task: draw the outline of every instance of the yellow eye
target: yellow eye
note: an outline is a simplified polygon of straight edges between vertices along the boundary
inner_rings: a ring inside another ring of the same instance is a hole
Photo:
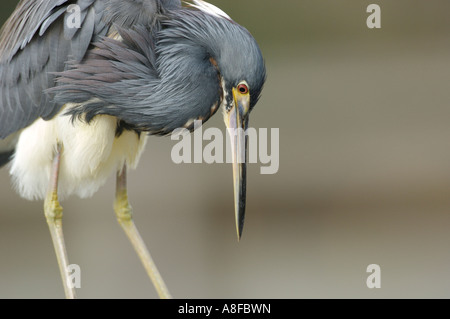
[[[240,93],[244,95],[248,94],[249,90],[248,86],[244,84],[239,84],[237,88],[239,92]]]

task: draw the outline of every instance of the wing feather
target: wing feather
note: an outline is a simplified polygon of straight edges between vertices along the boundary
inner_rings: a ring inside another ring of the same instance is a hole
[[[39,117],[49,119],[56,115],[62,106],[53,101],[53,96],[48,90],[56,85],[55,74],[66,70],[68,61],[81,62],[92,44],[99,41],[110,32],[110,28],[117,25],[122,28],[133,28],[138,25],[152,26],[161,12],[167,9],[174,9],[181,6],[180,0],[21,0],[13,13],[0,32],[0,147],[3,139],[33,123]],[[69,28],[65,20],[71,14],[66,10],[70,4],[78,4],[81,14],[81,29]]]

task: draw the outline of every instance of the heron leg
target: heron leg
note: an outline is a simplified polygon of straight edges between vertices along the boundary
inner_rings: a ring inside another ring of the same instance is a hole
[[[60,161],[62,150],[62,145],[58,144],[55,156],[53,160],[50,181],[46,199],[44,203],[44,209],[45,215],[50,231],[56,254],[64,287],[66,298],[71,299],[76,298],[75,291],[71,281],[68,269],[69,264],[63,235],[62,222],[63,210],[58,200],[58,193],[57,195],[59,174]]]
[[[123,169],[117,173],[116,190],[116,196],[114,205],[114,209],[119,223],[122,228],[125,232],[138,255],[159,296],[161,299],[170,299],[171,296],[149,252],[133,221],[132,210],[128,200],[127,187],[127,168],[125,164]]]

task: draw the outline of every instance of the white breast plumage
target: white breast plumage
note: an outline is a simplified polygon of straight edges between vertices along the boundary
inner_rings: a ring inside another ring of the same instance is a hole
[[[104,184],[109,176],[122,168],[125,162],[129,168],[135,168],[146,143],[147,137],[144,133],[139,137],[135,132],[125,131],[116,138],[117,118],[105,115],[98,115],[88,124],[75,118],[73,122],[70,116],[60,115],[49,121],[40,119],[22,131],[17,145],[10,172],[13,178],[13,182],[18,192],[27,199],[44,199],[47,191],[50,176],[52,160],[58,143],[62,144],[63,148],[61,163],[58,193],[61,198],[72,194],[76,194],[83,198],[91,196]]]

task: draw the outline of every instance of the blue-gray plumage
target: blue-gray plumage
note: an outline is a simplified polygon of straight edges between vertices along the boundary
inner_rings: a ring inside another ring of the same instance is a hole
[[[0,138],[5,138],[9,135],[31,124],[39,117],[50,119],[58,112],[61,105],[56,104],[51,96],[45,90],[55,85],[53,72],[63,71],[69,55],[81,62],[92,40],[97,39],[106,34],[106,25],[100,23],[94,24],[100,20],[95,19],[95,12],[101,11],[102,1],[82,0],[76,2],[80,5],[82,29],[69,29],[62,19],[67,15],[67,8],[70,3],[66,0],[37,0],[35,1],[21,1],[12,16],[3,27],[0,40]]]
[[[204,12],[181,9],[180,1],[174,0],[157,1],[89,0],[77,0],[82,12],[81,29],[69,28],[63,21],[69,1],[60,0],[56,1],[39,0],[35,1],[22,1],[13,20],[4,26],[0,48],[0,97],[0,138],[4,138],[32,123],[38,117],[50,120],[66,102],[86,102],[80,109],[71,109],[69,113],[79,115],[85,113],[88,121],[98,114],[110,114],[141,130],[157,134],[167,134],[192,119],[207,119],[212,115],[211,108],[216,102],[220,105],[222,90],[219,75],[225,80],[227,91],[244,79],[250,84],[252,109],[259,97],[265,78],[264,62],[258,46],[250,33],[234,22],[227,19],[214,17]],[[112,26],[116,28],[125,40],[122,42],[104,37]],[[17,30],[12,30],[17,24],[16,20],[24,15],[40,22],[26,24]],[[55,86],[55,75],[70,66],[70,70],[59,74],[57,81],[61,86]],[[217,70],[208,58],[213,58],[217,63]],[[87,47],[96,45],[93,49],[86,53]],[[93,98],[100,98],[94,102],[87,102]]]
[[[265,79],[263,58],[254,39],[244,28],[226,19],[218,19],[204,12],[183,9],[170,12],[160,20],[160,27],[151,29],[144,27],[137,27],[132,30],[118,29],[123,41],[119,41],[107,38],[96,44],[96,48],[90,51],[82,63],[73,65],[71,69],[59,75],[57,81],[59,85],[50,91],[57,92],[56,101],[60,104],[74,102],[84,104],[67,111],[70,115],[86,116],[87,122],[100,113],[116,116],[136,129],[154,134],[168,134],[177,128],[183,127],[189,120],[198,119],[206,121],[218,110],[210,107],[222,104],[223,93],[221,78],[225,83],[229,99],[232,99],[231,88],[237,86],[241,80],[246,80],[252,90],[252,107],[256,104]]]
[[[106,35],[113,25],[125,28],[130,28],[141,25],[149,28],[161,13],[168,9],[176,9],[182,6],[179,0],[164,0],[160,1],[150,0],[80,0],[76,1],[62,0],[38,0],[32,1],[22,0],[9,20],[3,25],[0,42],[0,139],[5,138],[9,135],[31,124],[36,118],[41,117],[48,120],[58,112],[62,105],[55,103],[53,96],[45,90],[55,86],[55,72],[63,71],[69,58],[74,61],[80,62],[93,42],[99,41]],[[79,6],[81,13],[81,28],[70,28],[66,22],[71,13],[67,11],[68,7],[74,3]]]
[[[259,99],[266,77],[263,57],[256,41],[247,30],[235,22],[219,9],[200,0],[193,0],[196,10],[182,7],[180,0],[22,0],[9,20],[5,23],[0,35],[0,167],[12,159],[11,174],[20,193],[26,198],[57,198],[56,194],[77,193],[83,196],[91,195],[105,180],[111,169],[118,170],[118,203],[126,202],[125,212],[120,206],[116,211],[120,219],[129,213],[128,202],[119,195],[125,191],[123,165],[135,166],[145,143],[142,135],[168,135],[181,126],[193,130],[195,120],[207,121],[222,105],[226,123],[229,128],[247,130],[249,114]],[[246,185],[246,166],[247,138],[239,133],[233,140],[236,225],[240,239],[244,221]],[[73,13],[70,7],[75,4],[80,12],[80,27],[76,28],[67,23]],[[46,216],[54,214],[56,210],[48,208],[46,203]],[[54,195],[42,189],[51,185]],[[30,157],[30,153],[37,153],[36,159]]]

